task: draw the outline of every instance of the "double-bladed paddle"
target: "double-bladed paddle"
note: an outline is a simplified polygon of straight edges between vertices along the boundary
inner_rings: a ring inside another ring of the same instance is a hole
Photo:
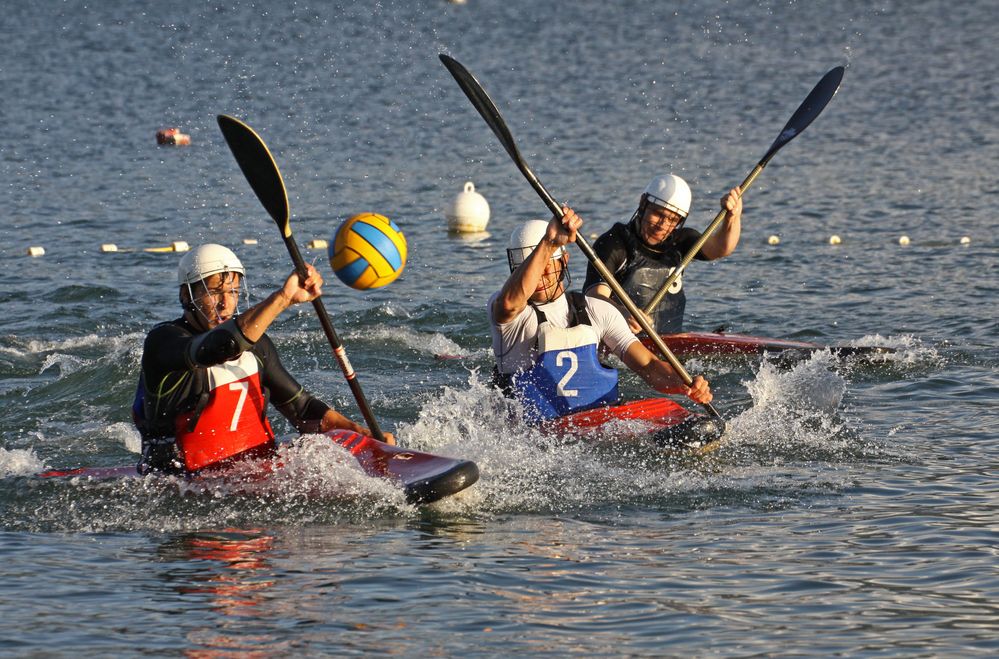
[[[742,196],[777,152],[812,123],[823,110],[838,90],[845,71],[843,66],[839,66],[832,69],[819,81],[792,116],[767,152],[741,184]],[[725,218],[727,211],[722,209],[704,231],[699,239],[690,249],[643,310],[647,314],[651,314],[661,302],[675,281],[680,277],[687,266],[696,256],[706,242]]]
[[[241,170],[258,198],[279,229],[297,271],[302,278],[307,277],[307,269],[291,230],[289,205],[286,188],[277,165],[262,138],[246,124],[230,116],[219,115],[217,119],[220,129]],[[370,431],[375,439],[384,441],[384,437],[363,393],[355,372],[337,335],[321,298],[316,298],[312,303],[331,347]]]
[[[518,168],[544,202],[550,211],[559,218],[564,216],[561,206],[549,193],[534,174],[520,153],[508,128],[495,104],[472,74],[461,64],[447,55],[439,54],[441,61],[455,79],[462,90],[498,138]],[[687,386],[692,385],[693,379],[649,324],[640,311],[582,235],[577,233],[576,244],[632,315],[639,320],[639,324],[649,336],[659,351]],[[724,427],[725,421],[710,403],[704,403],[703,407]]]

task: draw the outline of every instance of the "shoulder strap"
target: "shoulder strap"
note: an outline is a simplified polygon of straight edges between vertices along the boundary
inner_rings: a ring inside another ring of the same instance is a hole
[[[529,303],[535,313],[537,320],[539,326],[547,321],[546,315],[533,303]]]
[[[581,292],[574,291],[567,293],[571,316],[569,327],[580,325],[592,325],[587,310],[585,295]]]

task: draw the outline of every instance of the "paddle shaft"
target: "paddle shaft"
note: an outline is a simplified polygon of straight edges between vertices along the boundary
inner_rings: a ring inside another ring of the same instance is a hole
[[[347,356],[346,351],[337,334],[321,297],[317,297],[312,303],[325,334],[333,350],[334,355],[354,396],[360,411],[373,437],[384,442],[385,438],[362,390],[356,374]],[[298,273],[304,279],[307,275],[307,268],[294,238],[289,232],[284,241]]]
[[[231,116],[219,115],[217,119],[222,133],[247,181],[259,200],[278,227],[299,276],[304,280],[307,276],[307,268],[292,234],[290,219],[290,207],[287,197],[287,191],[278,167],[262,138],[247,124]],[[344,348],[338,337],[321,298],[317,297],[312,303],[331,348],[371,434],[376,440],[385,441],[384,436],[372,412]]]

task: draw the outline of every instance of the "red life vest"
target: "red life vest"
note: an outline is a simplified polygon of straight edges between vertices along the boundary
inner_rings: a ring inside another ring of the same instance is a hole
[[[265,413],[267,401],[263,391],[256,357],[248,350],[234,360],[207,368],[208,401],[202,410],[178,415],[176,422],[176,443],[179,455],[188,471],[194,471],[255,449],[274,446],[274,434]]]

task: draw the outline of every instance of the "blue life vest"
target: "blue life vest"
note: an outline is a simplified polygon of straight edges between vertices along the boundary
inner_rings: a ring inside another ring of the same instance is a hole
[[[593,408],[616,403],[618,399],[618,374],[616,369],[603,367],[598,358],[599,338],[591,325],[586,309],[585,297],[580,293],[567,293],[570,309],[570,325],[565,328],[555,327],[548,322],[543,312],[534,307],[538,320],[537,350],[538,356],[534,366],[529,370],[513,374],[510,379],[510,386],[523,401],[528,421],[538,422]]]

